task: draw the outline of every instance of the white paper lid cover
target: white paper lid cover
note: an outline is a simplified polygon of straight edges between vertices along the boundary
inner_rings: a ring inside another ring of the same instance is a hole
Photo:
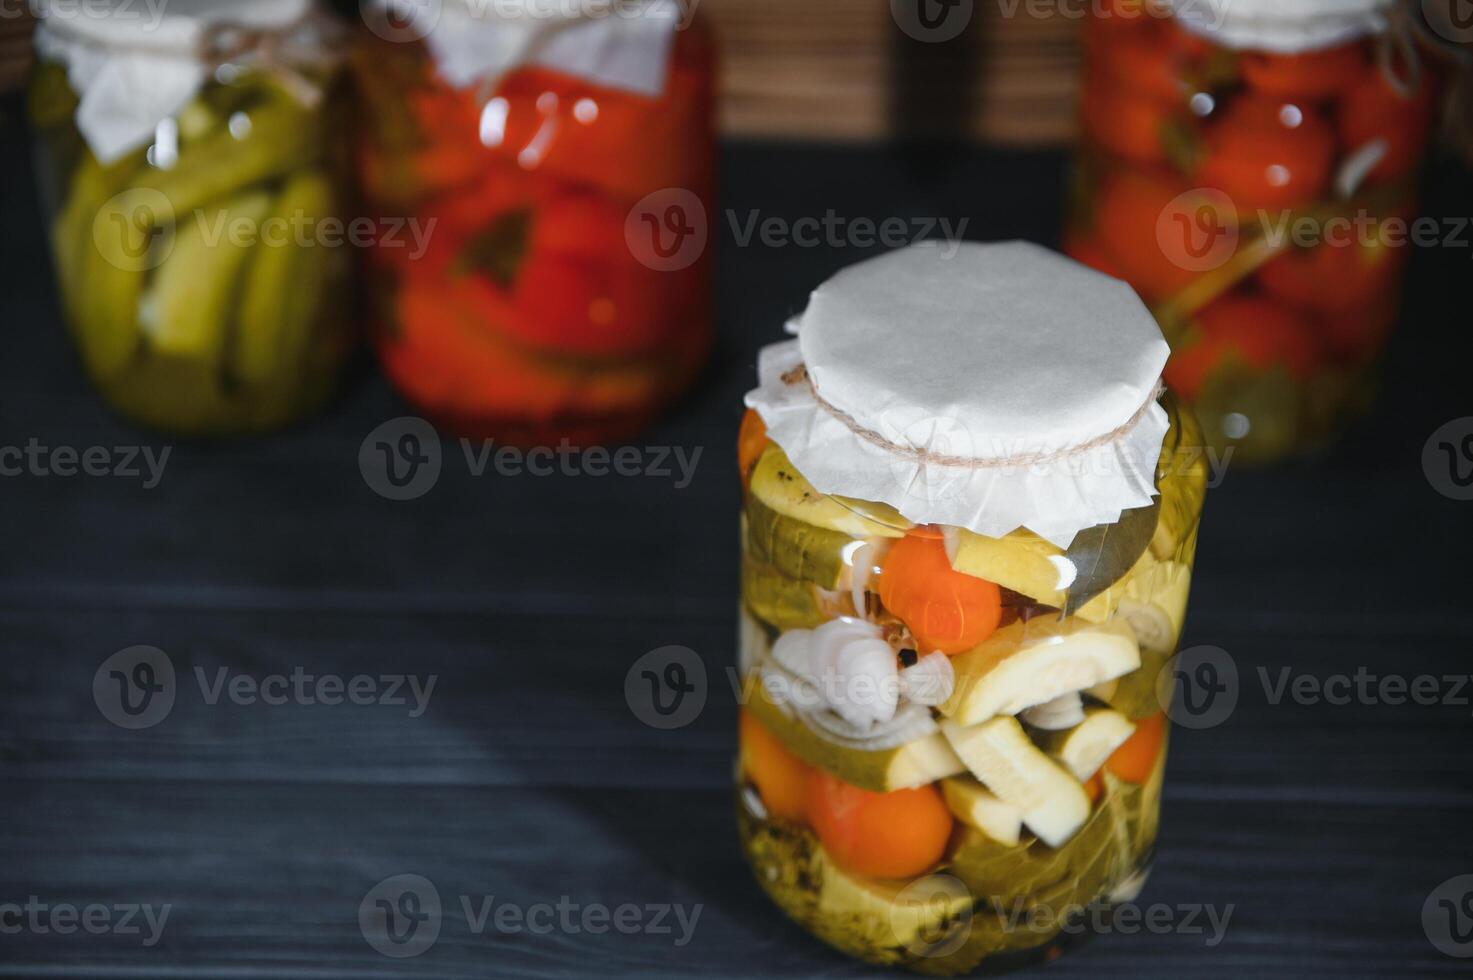
[[[458,88],[495,78],[524,64],[536,64],[594,84],[653,97],[663,93],[671,44],[676,29],[682,25],[682,8],[678,0],[371,0],[374,7],[391,12],[405,23],[405,37],[422,37],[443,77]]]
[[[953,525],[998,537],[1023,526],[1065,548],[1081,529],[1118,520],[1122,511],[1151,504],[1158,456],[1169,422],[1157,399],[1160,375],[1170,351],[1153,317],[1130,287],[1039,246],[1022,242],[946,245],[927,241],[846,268],[815,290],[804,313],[795,322],[799,339],[770,346],[759,356],[759,385],[745,400],[762,417],[771,437],[820,492],[890,504],[912,522]]]
[[[1300,53],[1328,47],[1381,31],[1387,26],[1387,11],[1396,0],[1170,0],[1171,7],[1184,27],[1217,43],[1240,49],[1255,49],[1278,53]]]
[[[108,164],[151,139],[160,123],[180,110],[203,86],[213,69],[198,53],[207,31],[225,25],[252,31],[269,31],[301,24],[315,8],[311,0],[165,0],[147,3],[136,0],[48,0],[41,8],[42,20],[34,41],[43,57],[66,65],[71,86],[79,97],[76,121],[83,138],[101,162]]]

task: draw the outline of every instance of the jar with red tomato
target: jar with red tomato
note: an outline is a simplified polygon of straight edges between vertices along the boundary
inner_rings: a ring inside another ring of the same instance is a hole
[[[635,434],[683,391],[702,367],[710,342],[710,261],[705,232],[714,179],[713,41],[699,18],[685,21],[675,0],[569,5],[443,3],[405,6],[388,1],[367,7],[365,35],[354,57],[366,115],[358,148],[359,171],[378,233],[372,249],[376,350],[392,383],[424,414],[453,430],[525,444],[609,442]]]
[[[1242,460],[1269,461],[1322,444],[1368,403],[1376,363],[1393,326],[1416,207],[1418,174],[1432,131],[1439,86],[1433,67],[1394,0],[1114,0],[1097,8],[1087,25],[1081,116],[1083,139],[1071,197],[1066,252],[1134,285],[1155,311],[1175,352],[1165,375],[1175,391],[1193,403],[1212,444]]]

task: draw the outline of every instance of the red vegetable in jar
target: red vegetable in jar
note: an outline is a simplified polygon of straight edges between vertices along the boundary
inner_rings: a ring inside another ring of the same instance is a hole
[[[426,232],[422,255],[382,239],[372,251],[381,276],[375,283],[376,349],[392,381],[419,410],[453,429],[522,443],[610,441],[632,435],[684,390],[700,369],[710,342],[710,256],[702,238],[714,181],[713,44],[700,19],[684,25],[658,19],[664,4],[638,4],[635,17],[527,22],[498,8],[448,4],[422,41],[409,43],[365,36],[356,54],[367,116],[357,155],[369,205],[378,214],[404,216]],[[606,57],[593,69],[545,43],[560,30],[599,33]]]
[[[1086,30],[1079,178],[1065,238],[1067,251],[1086,264],[1128,280],[1157,313],[1175,351],[1170,371],[1185,395],[1213,396],[1197,404],[1207,437],[1220,449],[1235,445],[1238,461],[1268,460],[1323,441],[1364,405],[1373,367],[1393,323],[1407,252],[1407,237],[1382,234],[1387,221],[1414,218],[1417,172],[1432,132],[1440,72],[1425,49],[1409,54],[1387,31],[1389,0],[1207,0],[1191,6],[1122,1],[1096,8]]]

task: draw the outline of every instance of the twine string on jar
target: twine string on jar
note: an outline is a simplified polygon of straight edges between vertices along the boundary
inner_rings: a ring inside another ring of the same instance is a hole
[[[942,454],[926,449],[898,444],[879,433],[860,424],[853,416],[829,402],[820,395],[804,364],[800,364],[781,375],[781,380],[788,385],[805,384],[817,405],[828,414],[843,424],[858,437],[890,454],[922,465],[941,466],[977,470],[995,468],[1017,468],[1059,462],[1120,441],[1136,428],[1165,391],[1164,384],[1158,379],[1147,399],[1125,422],[1108,432],[1082,443],[1049,452],[1019,453],[1001,457],[983,457]]]

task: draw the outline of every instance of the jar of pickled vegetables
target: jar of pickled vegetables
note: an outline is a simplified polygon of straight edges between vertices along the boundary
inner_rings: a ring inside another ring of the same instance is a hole
[[[684,390],[701,368],[710,343],[710,256],[703,244],[714,173],[713,44],[700,19],[685,23],[675,0],[570,4],[483,4],[449,0],[420,17],[388,2],[375,6],[356,60],[367,115],[359,143],[359,170],[372,209],[421,230],[427,244],[418,251],[385,241],[372,250],[376,349],[391,380],[420,411],[453,429],[523,443],[608,441],[632,435]]]
[[[184,435],[209,436],[258,432],[296,420],[325,402],[351,345],[349,291],[353,262],[347,227],[351,156],[345,152],[345,78],[331,23],[306,0],[271,0],[249,4],[202,0],[150,9],[122,0],[101,0],[94,4],[46,4],[36,36],[38,63],[29,92],[29,114],[37,138],[42,199],[50,216],[54,259],[65,319],[91,381],[115,409],[137,422]]]
[[[1138,893],[1153,857],[1168,727],[1157,682],[1182,630],[1205,482],[1197,424],[1159,384],[1169,350],[1153,318],[1129,287],[1034,245],[969,243],[953,258],[919,245],[850,267],[818,288],[795,325],[798,338],[763,350],[738,442],[743,482],[740,745],[738,815],[741,841],[758,881],[778,906],[823,941],[863,960],[947,976],[997,968],[1050,954],[1089,921]]]
[[[1077,170],[1065,251],[1099,269],[1132,282],[1157,313],[1175,352],[1166,376],[1177,393],[1194,404],[1210,443],[1242,460],[1272,460],[1323,442],[1368,404],[1375,365],[1394,323],[1417,198],[1418,170],[1432,131],[1439,84],[1409,25],[1413,13],[1394,0],[1115,0],[1098,6],[1086,29],[1082,110],[1083,147]]]

